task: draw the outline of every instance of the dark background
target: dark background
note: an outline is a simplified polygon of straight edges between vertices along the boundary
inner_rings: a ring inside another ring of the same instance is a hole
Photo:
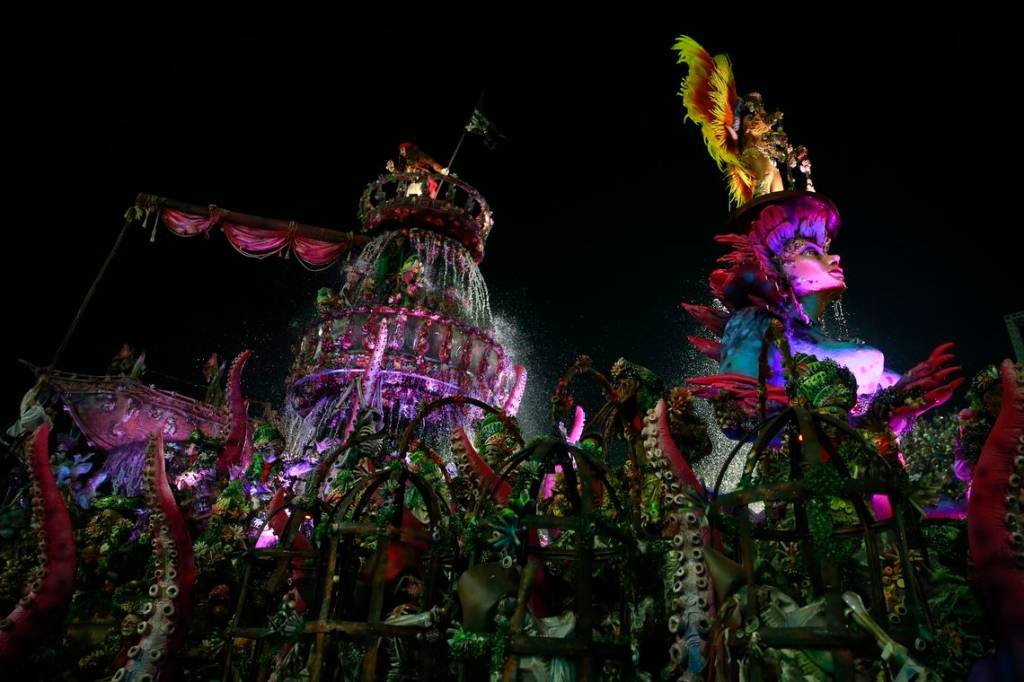
[[[47,364],[121,226],[121,217],[139,191],[341,229],[356,229],[357,200],[401,141],[412,141],[444,163],[482,90],[486,112],[508,140],[496,154],[469,137],[453,169],[483,192],[497,215],[482,269],[514,352],[532,373],[528,399],[538,414],[557,376],[579,353],[591,353],[601,369],[623,354],[674,381],[703,371],[684,336],[694,330],[679,301],[707,302],[706,276],[722,249],[711,241],[727,216],[726,189],[676,94],[683,71],[669,47],[685,31],[714,53],[730,53],[741,92],[760,90],[769,107],[783,109],[790,140],[810,146],[817,188],[838,203],[845,225],[833,249],[841,254],[849,286],[844,302],[852,333],[885,350],[890,367],[903,372],[942,341],[952,340],[968,374],[1011,353],[1002,315],[1024,308],[1018,190],[1020,172],[1005,173],[992,160],[1016,156],[1007,141],[1017,134],[1011,82],[1001,76],[1011,44],[952,15],[898,22],[890,17],[838,18],[812,27],[778,14],[747,26],[675,16],[599,17],[591,28],[575,18],[468,18],[471,23],[421,22],[396,8],[389,20],[311,19],[251,25],[210,23],[202,16],[134,23],[102,30],[75,25],[26,27],[9,53],[5,291],[4,409],[11,419],[31,378],[15,359]],[[279,399],[293,341],[319,287],[340,285],[338,269],[310,274],[293,259],[250,260],[237,255],[221,235],[184,241],[161,229],[154,244],[142,230],[131,230],[61,363],[61,369],[101,372],[123,341],[145,350],[152,369],[199,383],[201,363],[214,350],[229,358],[246,346],[255,350],[246,385],[256,399]],[[153,383],[188,392],[189,386],[150,374]]]

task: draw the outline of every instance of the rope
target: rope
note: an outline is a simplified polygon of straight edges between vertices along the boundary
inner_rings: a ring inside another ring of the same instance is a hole
[[[127,230],[137,213],[130,208],[125,215],[124,223],[112,248],[108,254],[91,286],[87,292],[50,364],[48,368],[56,368],[87,307],[96,291],[112,260],[119,249]]]
[[[290,253],[293,248],[293,242],[297,227],[296,221],[290,220],[288,224],[288,238],[284,252],[284,259],[288,260],[290,257]]]
[[[157,208],[152,211],[154,217],[151,234],[149,239],[150,243],[155,243],[158,225],[160,218],[160,209]],[[145,223],[149,218],[151,211],[145,208],[146,214],[143,220],[143,228]]]

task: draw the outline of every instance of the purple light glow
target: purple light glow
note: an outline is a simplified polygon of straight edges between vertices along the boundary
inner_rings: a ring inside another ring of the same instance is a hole
[[[549,499],[553,496],[556,479],[554,474],[549,473],[544,475],[543,483],[541,487],[541,501]]]
[[[856,345],[844,343],[811,343],[794,335],[790,339],[792,351],[807,353],[822,359],[830,359],[851,372],[857,381],[857,396],[863,396],[873,394],[879,390],[891,386],[899,380],[899,376],[885,369],[885,356],[879,349],[865,345]]]
[[[428,376],[411,372],[395,370],[380,370],[381,383],[385,383],[387,379],[394,377],[399,380],[386,382],[391,384],[400,383],[401,378],[416,381],[421,381],[430,386],[435,386],[442,390],[455,394],[459,391],[459,387],[454,384],[440,381]],[[366,370],[355,368],[340,368],[323,370],[306,376],[295,383],[294,388],[296,389],[308,383],[330,375],[345,374],[363,374]]]
[[[322,454],[333,446],[342,443],[341,439],[333,438],[326,438],[317,442],[316,442],[315,446],[318,454]]]
[[[967,516],[967,500],[961,501],[954,501],[942,499],[937,506],[925,509],[925,518],[932,519],[957,520],[964,520]]]
[[[583,433],[586,421],[586,416],[582,407],[577,404],[575,411],[573,424],[572,428],[567,437],[567,442],[570,444],[576,444]]]
[[[183,491],[195,487],[201,477],[200,473],[196,471],[186,471],[178,476],[175,482],[176,487],[179,491]]]
[[[954,473],[957,479],[969,485],[972,479],[973,465],[970,461],[958,455],[955,458],[953,467]]]
[[[330,319],[341,319],[360,315],[382,317],[396,316],[400,313],[412,318],[417,318],[429,320],[433,322],[442,322],[469,335],[480,339],[496,349],[501,348],[491,333],[485,330],[464,322],[459,321],[423,308],[404,308],[393,306],[385,306],[363,306],[347,308],[340,312],[332,315]]]
[[[382,360],[387,347],[388,333],[388,326],[386,321],[383,321],[380,326],[377,337],[375,341],[374,351],[365,373],[366,393],[368,395],[372,394],[375,387],[375,382],[379,373]]]
[[[277,536],[268,524],[262,531],[257,539],[256,546],[257,549],[262,549],[271,547],[277,544]]]
[[[314,468],[313,464],[305,460],[303,460],[288,467],[285,471],[285,477],[294,478],[300,477]]]
[[[885,520],[893,517],[893,513],[891,504],[887,495],[880,494],[876,494],[871,497],[872,508],[877,521]]]

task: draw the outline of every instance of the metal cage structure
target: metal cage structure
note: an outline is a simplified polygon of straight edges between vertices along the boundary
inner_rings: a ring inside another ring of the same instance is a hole
[[[854,680],[854,656],[877,658],[877,640],[851,621],[843,594],[852,588],[841,573],[853,562],[841,562],[839,557],[814,547],[807,508],[812,497],[823,494],[806,477],[812,467],[821,465],[833,469],[839,484],[827,493],[845,501],[855,510],[856,522],[832,527],[830,537],[854,549],[849,556],[863,552],[867,567],[865,601],[869,615],[886,625],[894,639],[912,647],[918,643],[918,627],[928,628],[930,620],[927,603],[915,567],[912,507],[896,482],[898,474],[853,428],[837,418],[795,403],[764,422],[737,445],[723,465],[715,487],[716,494],[729,464],[753,435],[754,445],[748,456],[748,468],[767,459],[773,441],[782,435],[785,439],[785,462],[788,466],[788,481],[756,487],[742,487],[711,499],[709,516],[713,529],[726,537],[741,568],[746,591],[742,604],[743,621],[752,623],[761,615],[763,595],[758,588],[766,586],[755,570],[758,559],[777,546],[797,547],[814,596],[824,601],[824,623],[816,626],[794,627],[758,627],[755,644],[767,648],[831,651],[835,680]],[[868,477],[854,478],[836,443],[838,438],[851,439],[876,461]],[[883,593],[895,581],[902,583],[906,606],[893,612]],[[738,628],[730,641],[732,653],[742,655],[751,649],[753,636]],[[886,495],[893,511],[887,518],[879,518],[869,507],[870,496]],[[749,659],[748,680],[766,679],[763,664],[756,656]],[[887,551],[893,553],[898,567],[897,576],[884,564]],[[764,504],[763,520],[756,523],[750,507],[756,503]],[[728,532],[729,520],[734,521],[733,533]]]
[[[477,518],[485,518],[495,505],[494,494],[521,473],[522,465],[530,460],[537,463],[536,475],[524,488],[525,497],[535,502],[542,501],[542,483],[546,475],[555,475],[557,466],[564,479],[564,491],[569,513],[559,516],[549,513],[529,513],[520,519],[527,537],[544,532],[562,534],[563,538],[572,532],[571,541],[558,547],[528,540],[520,545],[515,560],[518,570],[515,607],[508,624],[508,640],[504,650],[502,680],[517,680],[520,659],[527,657],[556,657],[569,660],[576,665],[576,680],[598,680],[605,660],[628,664],[632,653],[626,637],[605,638],[595,631],[595,579],[602,565],[611,565],[613,561],[629,562],[633,556],[635,544],[631,533],[607,522],[612,514],[623,520],[627,516],[618,493],[609,481],[606,466],[590,455],[558,438],[546,438],[533,441],[502,466],[497,476],[482,487],[474,512]],[[571,607],[575,620],[572,636],[563,638],[535,636],[525,632],[527,608],[538,571],[549,570],[556,561],[573,577]],[[630,587],[626,585],[617,596],[620,624],[629,624]],[[482,664],[462,661],[459,667],[459,680],[480,679]],[[482,553],[478,547],[468,549],[470,568],[482,565]],[[595,505],[595,493],[600,489],[608,498],[604,509]],[[599,596],[605,606],[615,601],[607,592]],[[595,546],[596,538],[606,547]]]
[[[385,673],[381,650],[384,639],[401,641],[402,655],[413,656],[421,679],[441,679],[440,671],[444,668],[445,644],[441,634],[445,617],[442,562],[452,563],[457,553],[443,541],[444,503],[430,484],[403,465],[376,472],[348,492],[323,522],[329,524],[327,545],[321,551],[321,597],[316,621],[307,622],[306,632],[315,636],[309,667],[311,680],[329,679],[330,656],[339,640],[361,643],[367,647],[360,664],[360,680],[383,679]],[[397,573],[393,558],[401,549],[412,555],[417,577],[422,582],[416,618],[388,617],[388,607],[394,607],[402,575]],[[427,508],[427,522],[411,521],[405,498],[412,489],[421,496]],[[374,503],[383,514],[373,518]],[[414,544],[424,550],[420,553],[410,549]]]

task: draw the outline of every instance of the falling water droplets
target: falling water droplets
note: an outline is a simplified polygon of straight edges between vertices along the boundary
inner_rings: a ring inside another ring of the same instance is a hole
[[[840,298],[833,303],[832,310],[833,317],[835,321],[835,337],[841,339],[845,339],[849,337],[848,320]]]

